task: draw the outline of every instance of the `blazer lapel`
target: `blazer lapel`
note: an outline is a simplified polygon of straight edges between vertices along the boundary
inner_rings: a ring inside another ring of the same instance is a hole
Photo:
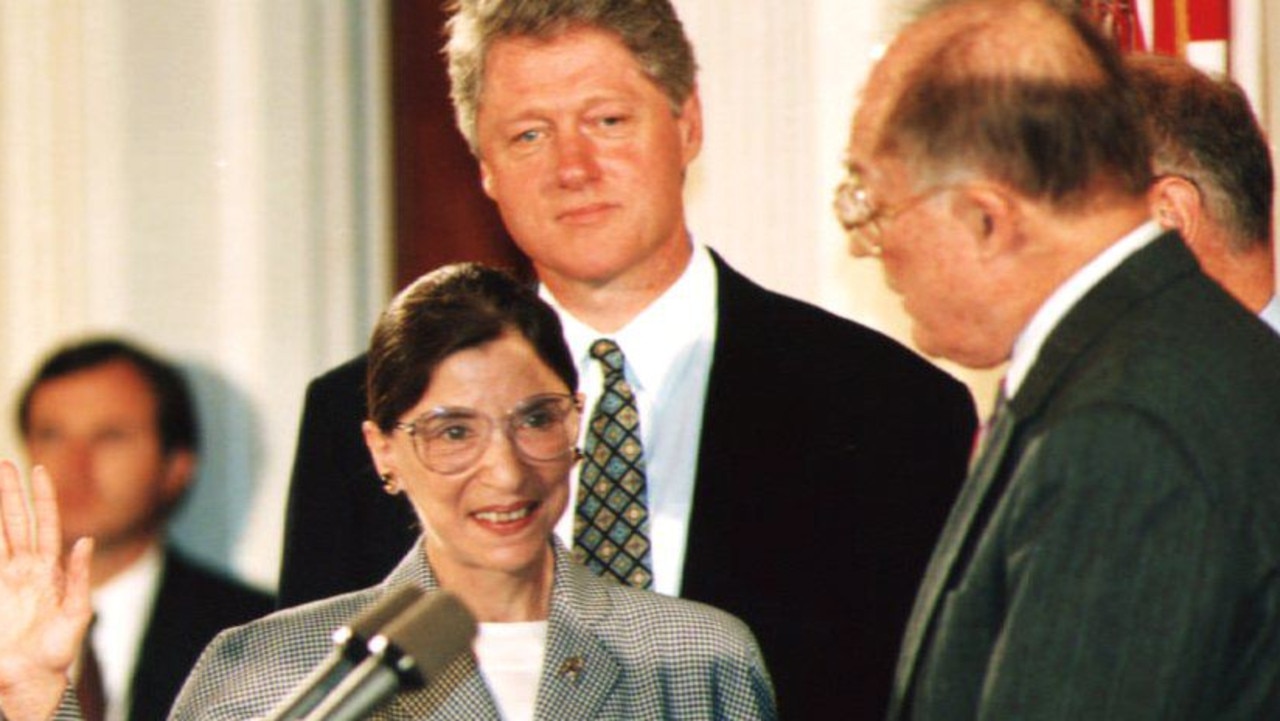
[[[620,667],[608,650],[595,636],[572,626],[553,627],[549,623],[549,635],[535,715],[539,718],[595,718],[617,683],[621,673]]]
[[[597,712],[607,700],[620,679],[622,669],[614,656],[601,641],[594,628],[610,619],[612,604],[602,586],[582,582],[581,574],[588,574],[586,570],[571,564],[568,554],[556,539],[556,575],[549,621],[547,643],[535,712],[536,718],[597,718]]]
[[[895,676],[889,719],[897,718],[902,711],[901,705],[911,684],[918,662],[919,653],[931,624],[941,594],[953,572],[959,553],[973,529],[973,525],[984,500],[991,491],[1010,445],[1016,423],[1016,416],[1010,403],[1006,403],[993,419],[990,430],[945,526],[935,551],[929,563],[906,630]]]
[[[721,502],[741,491],[736,485],[742,480],[727,470],[727,459],[731,458],[733,444],[740,441],[740,425],[753,417],[753,409],[741,407],[741,373],[753,370],[755,366],[753,350],[741,342],[735,332],[742,328],[754,328],[756,319],[746,321],[738,316],[744,305],[744,298],[752,296],[751,283],[736,273],[714,251],[710,251],[716,270],[716,332],[707,384],[698,449],[680,596],[706,602],[714,601],[722,585],[716,571],[720,557],[732,552],[735,526],[727,521]]]
[[[182,581],[186,571],[166,548],[161,574],[152,612],[142,637],[133,677],[130,681],[129,690],[132,699],[129,717],[130,721],[140,721],[165,717],[174,698],[167,693],[156,693],[158,688],[172,688],[175,692],[181,688],[182,678],[191,670],[189,661],[184,659],[186,640],[159,633],[157,629],[173,627],[187,628],[193,611]],[[198,656],[197,650],[190,658]]]

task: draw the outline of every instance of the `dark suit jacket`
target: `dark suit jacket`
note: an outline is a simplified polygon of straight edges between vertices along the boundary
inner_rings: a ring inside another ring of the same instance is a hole
[[[202,568],[170,548],[166,550],[161,581],[153,612],[145,633],[131,686],[132,706],[129,718],[133,721],[159,721],[168,718],[169,709],[200,654],[217,633],[269,613],[274,607],[273,599],[246,586]]]
[[[718,326],[706,402],[681,596],[715,605],[745,620],[761,641],[784,718],[882,718],[900,636],[926,560],[963,476],[976,422],[966,388],[890,338],[804,303],[767,291],[735,272],[718,257]],[[360,437],[364,361],[361,357],[315,380],[309,388],[292,483],[280,593],[282,604],[288,605],[361,586],[386,573],[417,535],[408,504],[383,496]]]
[[[1125,719],[1280,719],[1280,339],[1203,275],[1181,241],[1170,233],[1129,258],[1084,297],[1051,334],[971,473],[933,558],[906,636],[895,685],[891,719]]]

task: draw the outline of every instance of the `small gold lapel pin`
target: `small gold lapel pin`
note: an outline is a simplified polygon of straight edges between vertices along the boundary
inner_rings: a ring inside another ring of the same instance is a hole
[[[576,683],[585,666],[585,660],[580,656],[572,656],[565,659],[558,669],[558,675]]]

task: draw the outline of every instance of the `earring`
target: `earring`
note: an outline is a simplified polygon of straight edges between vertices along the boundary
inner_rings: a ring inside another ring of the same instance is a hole
[[[581,448],[575,446],[572,450],[573,459],[575,463],[582,461],[585,457],[585,455]]]
[[[401,490],[398,484],[391,473],[387,472],[380,475],[380,477],[382,484],[382,490],[389,495],[395,496],[399,494]]]

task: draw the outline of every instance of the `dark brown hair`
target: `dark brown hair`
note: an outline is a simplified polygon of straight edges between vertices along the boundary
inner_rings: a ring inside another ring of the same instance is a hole
[[[374,327],[368,355],[367,390],[369,417],[383,432],[390,432],[403,414],[418,403],[426,391],[436,368],[453,353],[485,344],[510,331],[518,332],[533,348],[536,354],[573,392],[577,387],[577,370],[563,337],[558,315],[537,296],[535,289],[504,271],[473,263],[448,265],[418,278],[393,299]]]
[[[156,428],[165,454],[180,450],[197,451],[199,446],[199,428],[192,394],[182,373],[173,365],[133,343],[116,337],[95,337],[75,341],[55,349],[41,363],[22,391],[17,409],[18,425],[23,437],[30,432],[30,407],[35,392],[43,384],[75,373],[92,369],[114,362],[124,362],[134,367],[149,386],[155,405]]]

